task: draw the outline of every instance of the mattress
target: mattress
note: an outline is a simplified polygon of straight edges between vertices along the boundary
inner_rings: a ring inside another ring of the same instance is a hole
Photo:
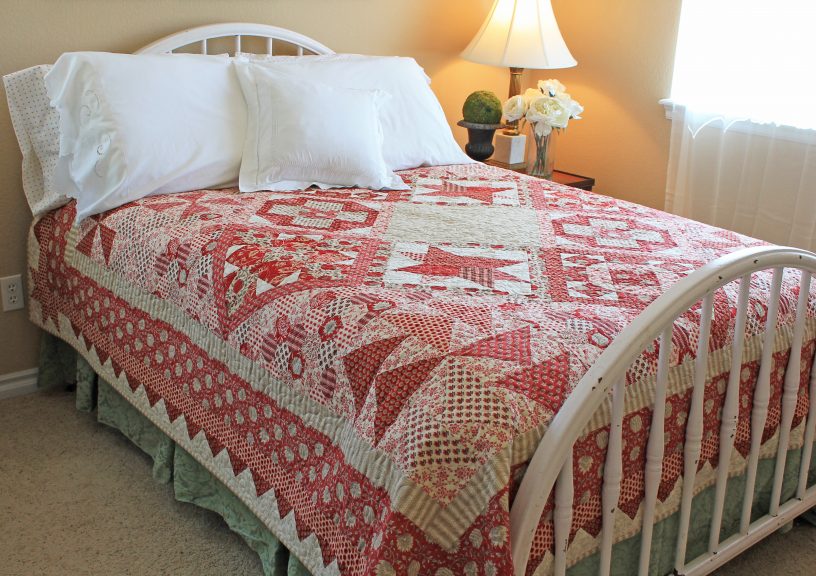
[[[143,199],[74,225],[72,204],[36,220],[29,239],[31,315],[35,323],[71,344],[135,407],[222,482],[315,574],[510,574],[509,511],[515,486],[546,427],[577,381],[623,327],[674,282],[713,258],[759,241],[636,205],[482,165],[419,168],[401,173],[410,191],[337,190],[246,194],[230,190],[205,190]],[[616,541],[637,533],[657,350],[648,349],[629,372],[624,441],[624,479]],[[691,310],[676,322],[666,415],[666,450],[657,519],[669,517],[679,507],[684,429],[699,310]],[[573,564],[597,551],[600,522],[600,488],[609,424],[608,410],[601,410],[575,447],[575,507],[569,559]],[[703,450],[697,482],[700,490],[710,485],[717,459],[718,426],[731,343],[736,287],[728,286],[716,293],[706,400]],[[798,278],[788,273],[783,287],[764,454],[773,454]],[[741,387],[740,416],[749,414],[770,276],[754,276]],[[552,560],[551,507],[547,508],[536,536],[529,572],[546,571]],[[745,418],[740,418],[733,469],[743,469],[750,437]],[[801,382],[806,383],[814,348],[814,306],[810,306]],[[798,441],[808,398],[801,394],[794,422],[793,448]]]

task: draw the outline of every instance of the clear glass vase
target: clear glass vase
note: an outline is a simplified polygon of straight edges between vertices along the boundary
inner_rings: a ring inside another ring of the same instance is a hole
[[[549,134],[542,136],[538,135],[535,130],[534,125],[530,124],[531,138],[534,144],[528,147],[528,157],[527,161],[528,169],[527,173],[532,176],[548,179],[552,178],[554,167],[555,150],[556,134],[557,130],[552,130]]]

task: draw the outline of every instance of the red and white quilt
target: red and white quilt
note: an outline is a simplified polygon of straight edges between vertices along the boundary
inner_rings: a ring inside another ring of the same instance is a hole
[[[314,573],[369,574],[497,575],[511,573],[508,509],[514,485],[551,419],[578,380],[609,343],[640,311],[671,285],[707,261],[758,241],[648,208],[482,165],[419,168],[401,173],[410,191],[335,190],[252,194],[206,190],[143,199],[72,226],[75,212],[72,204],[47,215],[33,225],[29,245],[32,320],[76,346],[104,378],[233,490]],[[685,420],[690,399],[687,376],[696,341],[697,319],[692,311],[677,321],[666,421],[666,458],[658,514],[663,518],[677,509]],[[645,448],[651,414],[647,404],[656,366],[656,350],[650,350],[630,373],[624,442],[625,470],[619,540],[637,532]],[[601,413],[575,448],[575,515],[571,563],[596,551],[600,522],[600,483],[610,420]],[[717,293],[712,341],[712,366],[700,482],[706,483],[717,457],[717,415],[725,387],[716,360],[729,352],[736,287]],[[788,331],[781,330],[767,435],[770,443],[778,422]],[[530,573],[551,563],[551,522],[547,511],[536,537]],[[748,336],[762,331],[769,277],[756,275]],[[749,413],[759,342],[753,336],[746,347],[741,410]],[[791,323],[797,291],[797,278],[786,278],[779,324]],[[748,454],[747,424],[741,418],[736,452]],[[808,323],[805,368],[813,354],[813,318]],[[804,393],[797,408],[796,427],[808,406]]]

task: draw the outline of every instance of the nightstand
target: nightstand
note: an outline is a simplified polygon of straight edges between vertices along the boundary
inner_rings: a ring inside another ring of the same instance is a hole
[[[557,183],[589,191],[591,191],[595,184],[595,178],[584,176],[558,170],[554,170],[553,175],[551,180]],[[489,165],[505,168],[521,173],[526,173],[526,166],[521,169],[509,167],[502,163],[489,159],[484,162]]]

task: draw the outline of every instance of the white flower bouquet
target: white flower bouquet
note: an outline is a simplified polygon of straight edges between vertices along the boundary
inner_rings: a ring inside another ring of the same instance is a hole
[[[553,129],[560,130],[565,129],[571,119],[580,119],[584,108],[566,92],[565,86],[555,79],[539,81],[537,87],[526,90],[523,94],[511,97],[503,104],[503,114],[507,123],[518,123],[517,130],[523,129],[525,123],[529,123],[533,130],[533,138],[536,144],[535,157],[528,170],[528,174],[551,179],[553,168],[553,156],[550,139]]]
[[[507,122],[529,122],[534,128],[536,135],[543,136],[550,134],[553,129],[565,129],[570,119],[580,119],[584,108],[566,92],[565,86],[557,80],[551,79],[539,82],[537,88],[527,89],[524,94],[512,97],[503,104],[503,113]]]

